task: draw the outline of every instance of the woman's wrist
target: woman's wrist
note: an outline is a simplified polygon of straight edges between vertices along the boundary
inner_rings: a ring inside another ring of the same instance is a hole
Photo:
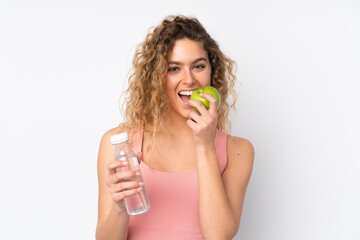
[[[196,146],[196,152],[198,160],[205,159],[211,159],[215,156],[216,158],[216,153],[215,144],[211,143],[207,143],[209,144],[201,144]]]
[[[196,152],[201,154],[205,153],[209,153],[207,152],[214,150],[215,152],[215,143],[213,142],[206,142],[208,143],[204,142],[206,143],[199,143],[195,144],[196,146]]]
[[[127,215],[128,217],[128,214],[124,203],[120,204],[120,207],[119,204],[115,203],[114,202],[113,207],[114,211],[118,214],[123,215]]]

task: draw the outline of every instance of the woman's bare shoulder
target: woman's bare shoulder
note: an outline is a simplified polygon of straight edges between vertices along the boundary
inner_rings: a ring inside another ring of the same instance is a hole
[[[100,142],[99,151],[99,158],[104,155],[113,154],[113,148],[111,142],[111,136],[115,135],[124,131],[125,129],[125,128],[121,126],[116,126],[118,127],[115,127],[106,131],[103,135]]]
[[[244,138],[228,135],[228,152],[234,152],[232,151],[239,152],[247,152],[254,153],[254,148],[251,142],[248,140]]]
[[[108,130],[103,134],[103,138],[105,137],[107,138],[113,135],[118,134],[125,131],[126,130],[124,126],[119,125],[119,126],[112,128]]]
[[[244,138],[232,136],[228,135],[228,150],[227,148],[228,155],[228,166],[232,166],[230,167],[234,169],[244,168],[244,166],[248,166],[249,170],[251,169],[253,164],[255,151],[253,146],[251,142],[248,140]]]

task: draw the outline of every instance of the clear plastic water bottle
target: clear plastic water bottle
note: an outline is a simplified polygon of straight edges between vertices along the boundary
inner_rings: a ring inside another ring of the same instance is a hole
[[[115,153],[115,159],[126,160],[128,163],[127,167],[122,168],[123,171],[130,170],[135,171],[141,173],[139,163],[136,154],[131,150],[127,133],[122,133],[115,135],[111,136],[111,142],[114,147]],[[150,205],[148,199],[145,189],[144,184],[141,191],[131,196],[124,198],[124,200],[128,214],[131,215],[135,215],[143,213],[150,209]],[[144,182],[141,175],[133,179],[139,182]]]

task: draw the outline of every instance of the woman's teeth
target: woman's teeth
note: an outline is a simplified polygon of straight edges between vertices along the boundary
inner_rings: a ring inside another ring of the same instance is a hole
[[[192,91],[181,91],[180,90],[179,95],[181,95],[192,96],[190,95],[194,92]]]

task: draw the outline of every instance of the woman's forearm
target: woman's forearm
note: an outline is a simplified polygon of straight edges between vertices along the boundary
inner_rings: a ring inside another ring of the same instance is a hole
[[[126,209],[122,210],[120,210],[114,206],[113,206],[110,211],[106,219],[97,226],[96,235],[96,240],[126,240],[128,232],[129,216],[126,211]]]
[[[208,146],[206,147],[198,147],[197,150],[199,193],[199,211],[200,225],[205,239],[208,240],[214,239],[221,240],[232,239],[236,234],[238,229],[235,216],[232,210],[226,195],[223,184],[220,172],[217,158],[215,148],[214,146]]]

